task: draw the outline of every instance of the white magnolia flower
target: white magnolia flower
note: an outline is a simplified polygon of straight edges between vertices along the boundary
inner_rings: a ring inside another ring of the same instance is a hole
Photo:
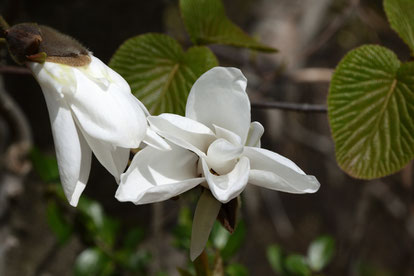
[[[150,144],[156,145],[156,136],[152,131],[147,132],[146,110],[142,103],[132,95],[128,83],[118,74],[107,66],[97,58],[91,55],[91,61],[87,66],[76,67],[52,62],[36,63],[31,61],[28,65],[41,87],[46,101],[50,117],[58,164],[61,181],[66,195],[71,205],[76,206],[80,196],[86,185],[89,176],[92,152],[100,162],[118,181],[121,174],[127,166],[130,148],[137,148],[146,136]]]
[[[161,151],[152,147],[147,147],[136,154],[129,168],[121,177],[121,182],[116,194],[117,199],[121,201],[131,201],[136,204],[142,204],[160,201],[176,196],[200,184],[208,188],[218,201],[225,203],[238,196],[244,189],[248,183],[274,190],[292,193],[312,193],[317,191],[320,185],[316,178],[305,174],[298,166],[288,159],[274,152],[260,148],[260,139],[264,130],[261,124],[257,122],[251,123],[250,112],[250,103],[245,89],[247,82],[241,71],[235,68],[216,67],[203,74],[195,83],[188,97],[185,117],[172,114],[164,114],[148,117],[151,128],[174,145],[170,151]]]

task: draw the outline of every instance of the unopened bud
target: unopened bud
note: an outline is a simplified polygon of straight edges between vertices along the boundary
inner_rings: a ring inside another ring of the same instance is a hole
[[[37,23],[21,23],[11,27],[4,32],[8,47],[11,55],[17,63],[22,64],[26,62],[42,62],[46,61],[65,64],[73,66],[83,66],[90,63],[89,51],[76,40],[49,27],[35,24]]]

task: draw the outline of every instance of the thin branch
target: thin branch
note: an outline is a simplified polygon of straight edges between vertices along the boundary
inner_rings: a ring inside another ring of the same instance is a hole
[[[0,66],[0,74],[17,74],[30,75],[31,73],[29,69],[24,67],[14,66]]]
[[[318,104],[310,104],[306,103],[302,104],[285,102],[279,102],[273,101],[275,102],[252,102],[251,104],[252,108],[273,109],[277,109],[289,111],[304,112],[326,113],[327,109],[326,105]]]

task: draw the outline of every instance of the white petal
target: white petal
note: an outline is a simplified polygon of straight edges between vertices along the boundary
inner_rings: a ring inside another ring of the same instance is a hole
[[[233,132],[240,136],[243,144],[245,143],[250,125],[250,102],[245,91],[247,80],[239,69],[235,68],[215,67],[203,74],[194,84],[188,97],[186,108],[186,117],[187,117],[202,123],[213,130],[213,124]]]
[[[108,142],[116,146],[128,148],[137,148],[145,136],[146,132],[147,124],[144,112],[139,101],[131,93],[128,84],[119,75],[96,58],[92,57],[92,63],[87,67],[74,70],[77,86],[76,92],[65,96],[77,122],[85,133],[94,138]]]
[[[91,158],[92,154],[90,149],[83,137],[80,131],[76,126],[73,120],[71,112],[65,104],[65,103],[54,91],[48,90],[44,90],[44,94],[48,108],[51,124],[55,147],[60,177],[64,192],[68,200],[72,206],[76,206],[80,196],[86,185],[89,175],[91,163]]]
[[[128,163],[129,158],[130,150],[129,148],[125,148],[119,147],[114,146],[109,143],[93,138],[83,131],[83,134],[87,142],[98,161],[114,176],[117,182],[119,182],[121,174],[123,173]]]
[[[223,203],[227,203],[232,199],[238,196],[244,189],[248,181],[249,175],[250,166],[248,158],[242,157],[231,172],[225,175],[218,176],[211,173],[206,161],[200,158],[202,161],[203,172],[206,179],[209,187],[216,199]]]
[[[153,128],[148,127],[147,130],[146,135],[143,141],[146,144],[159,150],[171,150],[171,146],[161,137],[153,130],[151,129]]]
[[[220,127],[216,125],[213,125],[215,130],[216,136],[218,138],[223,138],[235,145],[242,145],[240,136],[231,131]]]
[[[238,157],[242,154],[243,150],[243,146],[239,145],[235,145],[224,139],[221,138],[216,140],[212,143],[208,149],[206,161],[207,161],[209,168],[213,169],[217,173],[221,175],[229,173],[234,167],[238,160]]]
[[[64,94],[68,94],[76,92],[77,85],[76,81],[73,67],[66,65],[50,62],[39,63],[33,62],[29,62],[28,66],[31,70],[34,76],[40,85],[44,93],[50,93],[54,95],[54,97],[64,97]]]
[[[320,185],[316,178],[313,176],[307,175],[295,164],[290,160],[278,154],[268,150],[252,147],[245,147],[243,155],[247,156],[250,160],[251,169],[249,179],[249,183],[271,189],[292,193],[314,193],[319,189]]]
[[[214,133],[209,128],[198,122],[188,118],[174,114],[165,114],[167,113],[156,116],[150,116],[147,118],[152,128],[160,135],[179,146],[191,150],[200,156],[204,156],[211,142],[214,141],[215,137]]]
[[[196,174],[198,157],[193,153],[185,149],[172,145],[172,150],[168,151],[162,151],[149,147],[144,148],[135,155],[131,164],[127,171],[121,177],[121,182],[116,193],[116,198],[120,201],[130,201],[136,204],[143,204],[162,201],[178,195],[191,189],[206,180]]]
[[[208,190],[204,190],[197,204],[194,216],[192,228],[190,247],[190,258],[193,262],[203,251],[206,245],[208,238],[213,227],[216,219],[219,213],[221,207],[221,203],[214,198]]]
[[[254,147],[259,147],[260,149],[260,140],[264,132],[264,127],[258,122],[252,122],[250,126],[248,137],[245,145],[247,146]]]

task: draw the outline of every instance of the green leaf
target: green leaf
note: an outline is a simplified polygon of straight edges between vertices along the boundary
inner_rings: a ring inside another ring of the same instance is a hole
[[[252,49],[265,52],[276,52],[277,50],[271,47],[261,44],[249,36],[237,26],[228,19],[223,5],[221,0],[180,0],[180,7],[183,20],[187,30],[193,43],[197,45],[212,44],[223,44]]]
[[[114,245],[120,225],[119,221],[105,215],[104,211],[101,205],[96,201],[85,198],[87,197],[82,197],[79,201],[78,207],[77,209],[81,215],[81,217],[83,224],[86,228],[90,237],[104,244],[110,248]]]
[[[267,259],[271,266],[273,271],[278,274],[282,275],[284,274],[284,270],[283,261],[284,263],[282,248],[278,245],[272,245],[267,248]]]
[[[52,201],[48,203],[46,211],[47,218],[48,224],[49,226],[56,236],[60,245],[63,245],[70,237],[73,231],[73,228],[71,224],[67,221],[65,219],[64,215],[61,210],[58,206],[55,201]]]
[[[90,218],[92,224],[93,223],[96,227],[97,228],[102,228],[104,223],[104,212],[101,205],[98,202],[82,197],[79,201],[77,208],[80,213],[89,218]]]
[[[221,251],[221,255],[224,261],[225,260],[226,261],[236,254],[242,245],[245,239],[246,235],[246,227],[244,222],[240,221],[235,230],[233,234],[231,234],[225,246]]]
[[[414,1],[410,0],[384,0],[384,8],[389,22],[391,26],[399,35],[410,48],[412,52],[412,55],[414,55],[414,16],[413,18],[414,10]]]
[[[339,64],[332,78],[328,100],[328,115],[336,150],[336,158],[339,165],[343,170],[352,176],[367,179],[382,177],[398,171],[404,167],[414,156],[414,63],[401,64],[397,57],[392,51],[379,46],[367,45],[356,49],[348,53]]]
[[[293,254],[287,257],[285,261],[285,268],[286,266],[287,271],[294,275],[301,276],[307,276],[311,275],[311,272],[307,264],[305,257],[301,255]]]
[[[318,272],[322,270],[331,260],[334,254],[335,248],[335,243],[334,239],[330,236],[321,236],[315,240],[311,243],[308,249],[308,253],[307,257],[310,268],[314,271]]]
[[[249,274],[249,273],[246,267],[240,264],[231,264],[227,266],[225,271],[227,276],[248,276]]]
[[[77,258],[74,265],[74,276],[99,276],[112,275],[114,267],[110,259],[101,251],[97,248],[90,248],[83,251]]]
[[[39,149],[35,148],[34,147],[31,151],[30,155],[33,165],[34,169],[41,179],[45,182],[49,182],[58,181],[59,179],[59,172],[56,158],[42,153]]]
[[[144,34],[130,39],[121,45],[112,58],[109,65],[127,80],[131,87],[132,92],[149,110],[151,114],[156,115],[162,113],[168,113],[184,114],[187,97],[190,90],[195,81],[205,72],[218,64],[216,57],[207,47],[192,47],[185,53],[176,40],[166,35],[160,34]]]

